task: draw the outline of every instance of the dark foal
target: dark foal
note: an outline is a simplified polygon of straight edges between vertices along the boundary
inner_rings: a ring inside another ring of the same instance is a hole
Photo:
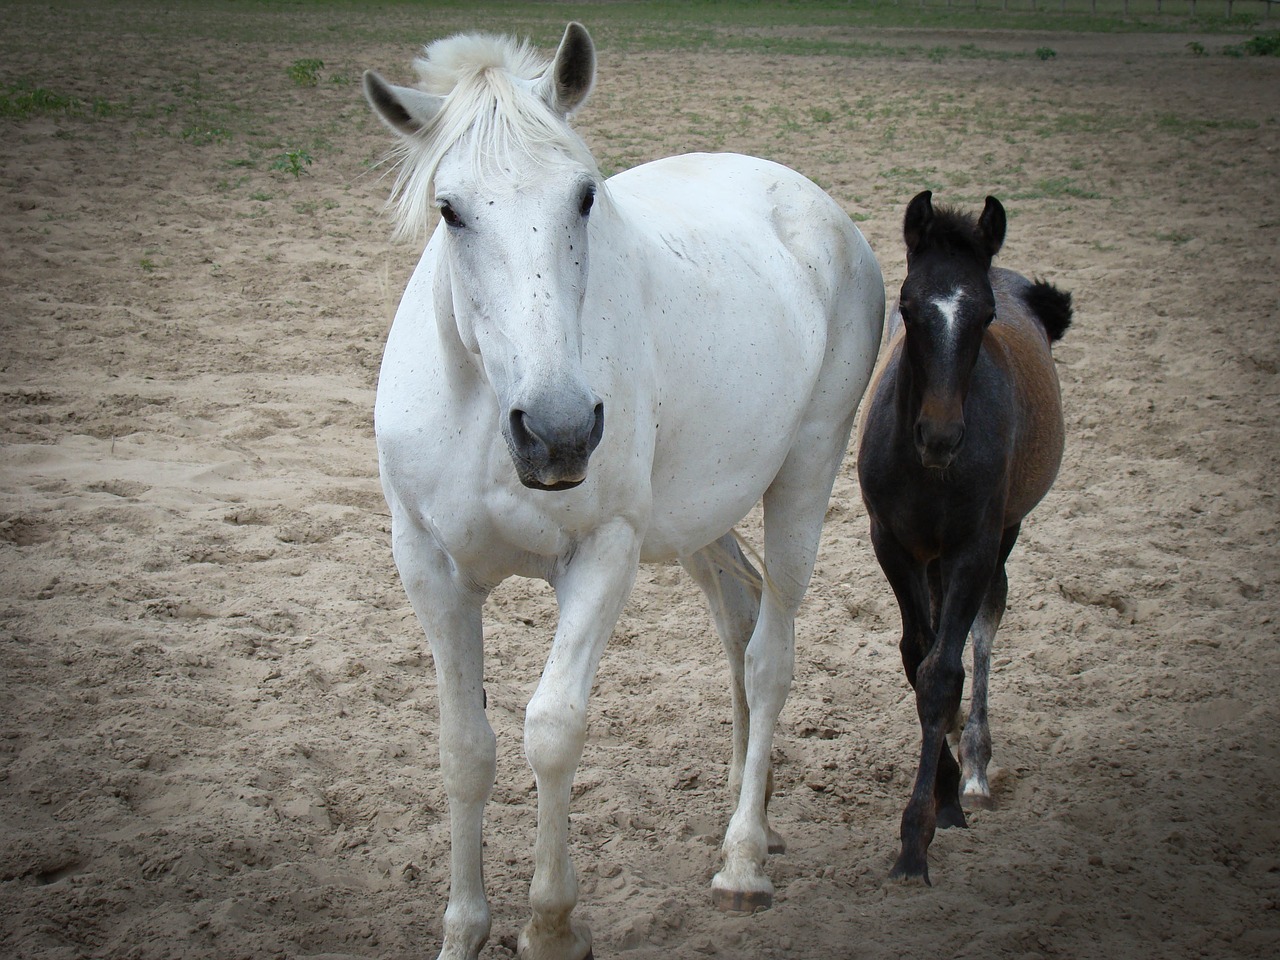
[[[923,738],[917,778],[901,824],[901,852],[890,876],[928,880],[927,851],[937,826],[966,826],[960,788],[970,803],[990,804],[986,770],[990,755],[986,700],[991,643],[1006,606],[1007,582],[1004,567],[1023,520],[1053,484],[1064,448],[1059,386],[1049,347],[1071,323],[1071,297],[1046,282],[1033,282],[1011,271],[990,266],[1005,236],[1006,218],[1000,202],[989,196],[980,217],[934,207],[928,190],[911,200],[904,219],[908,272],[890,322],[890,339],[868,391],[857,464],[875,552],[898,601],[904,626],[900,647],[906,674],[915,691]],[[974,669],[970,715],[960,743],[961,771],[945,739],[959,712],[964,679],[963,649],[971,628],[974,636]]]

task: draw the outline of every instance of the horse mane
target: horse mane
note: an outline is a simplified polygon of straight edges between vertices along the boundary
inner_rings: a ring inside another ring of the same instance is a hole
[[[546,71],[550,63],[537,54],[529,42],[506,36],[483,34],[461,34],[429,43],[413,65],[419,78],[418,89],[443,99],[442,107],[426,126],[412,137],[402,138],[388,158],[398,172],[388,203],[400,237],[424,233],[431,216],[434,176],[445,153],[471,132],[475,139],[472,151],[476,174],[480,179],[504,168],[510,169],[518,157],[540,163],[540,149],[550,145],[566,151],[599,178],[599,168],[583,140],[529,86]]]

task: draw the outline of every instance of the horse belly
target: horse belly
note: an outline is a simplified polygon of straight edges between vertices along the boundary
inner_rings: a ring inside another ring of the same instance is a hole
[[[883,315],[883,287],[875,257],[846,215],[817,187],[792,170],[765,161],[732,155],[687,155],[653,162],[609,181],[616,201],[643,236],[620,272],[631,273],[640,259],[660,284],[633,297],[654,352],[656,442],[651,477],[652,515],[641,553],[649,561],[690,554],[727,532],[753,508],[773,481],[803,430],[827,438],[839,433],[856,408],[878,346]]]
[[[1064,428],[1059,384],[1051,353],[1034,322],[1020,311],[1008,310],[1016,322],[997,332],[1004,348],[1004,364],[1016,386],[1015,405],[1018,421],[1016,451],[1012,465],[1006,511],[1006,526],[1019,522],[1031,512],[1052,486],[1057,476],[1064,450]]]

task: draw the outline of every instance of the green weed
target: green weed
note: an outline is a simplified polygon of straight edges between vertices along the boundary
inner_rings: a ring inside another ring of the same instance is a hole
[[[287,71],[291,80],[298,86],[313,87],[317,85],[319,80],[319,72],[324,66],[323,61],[315,58],[306,58],[296,60],[291,64]]]
[[[291,174],[296,180],[300,177],[313,162],[312,156],[306,151],[299,149],[285,151],[275,159],[270,166],[271,170],[282,171]]]
[[[1243,47],[1245,53],[1255,56],[1280,56],[1280,30],[1275,30],[1254,37],[1244,42]]]
[[[27,80],[20,80],[0,87],[0,117],[21,120],[37,116],[61,115],[66,116],[109,116],[120,112],[122,108],[101,98],[95,98],[87,104],[79,98],[55,92],[38,86]]]

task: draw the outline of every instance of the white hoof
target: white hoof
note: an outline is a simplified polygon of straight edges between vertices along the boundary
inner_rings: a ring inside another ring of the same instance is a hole
[[[592,955],[592,940],[590,930],[584,925],[569,921],[566,927],[551,932],[541,928],[531,919],[521,932],[518,940],[517,953],[519,960],[589,960]]]

